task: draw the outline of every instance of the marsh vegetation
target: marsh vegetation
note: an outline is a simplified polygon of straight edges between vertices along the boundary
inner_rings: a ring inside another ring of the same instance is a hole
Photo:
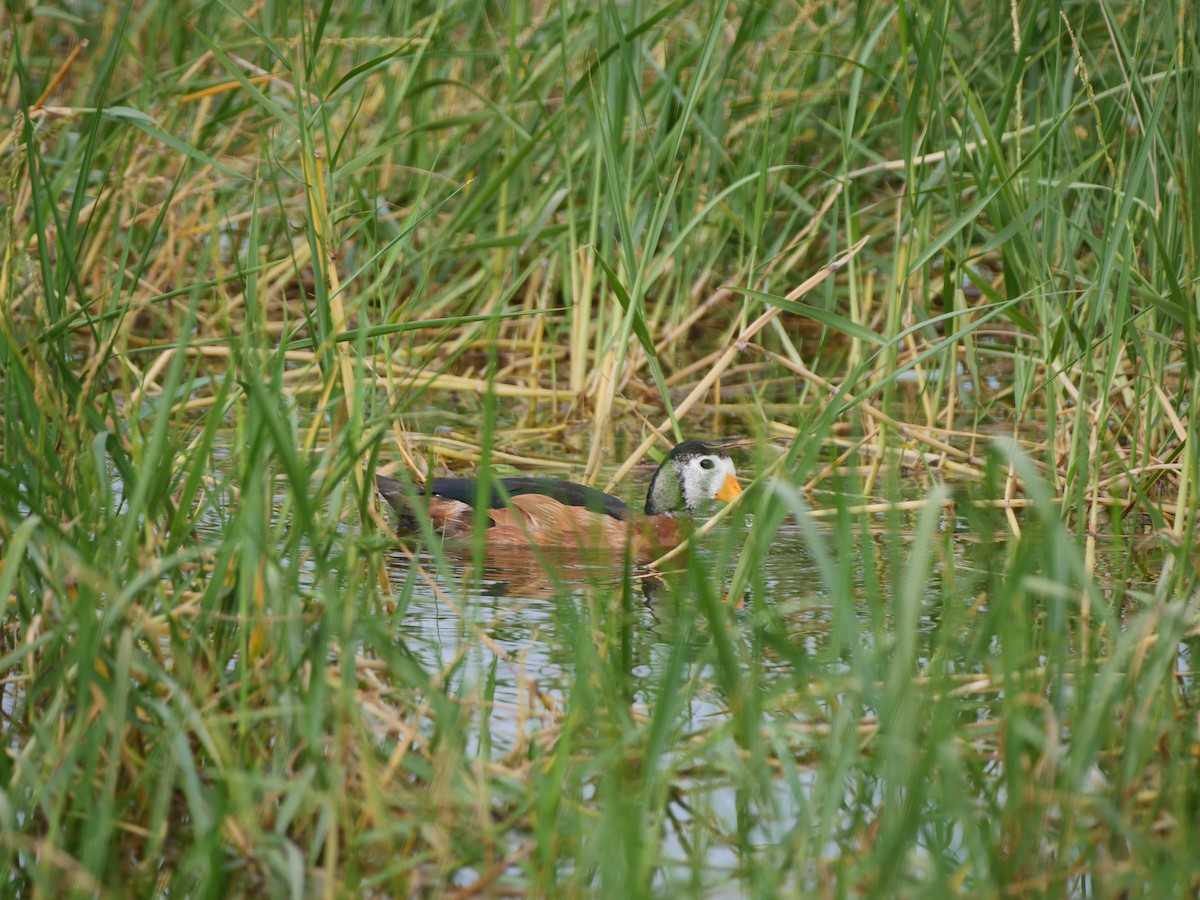
[[[0,834],[4,895],[325,895],[1180,896],[1200,890],[1200,689],[1195,681],[1197,448],[1191,421],[1200,319],[1200,40],[1190,3],[576,3],[250,4],[80,1],[55,7],[9,3],[0,21],[0,597],[3,601]],[[622,560],[395,541],[372,475],[537,472],[594,484],[636,503],[655,460],[683,438],[733,437],[745,492],[695,548],[649,573]]]

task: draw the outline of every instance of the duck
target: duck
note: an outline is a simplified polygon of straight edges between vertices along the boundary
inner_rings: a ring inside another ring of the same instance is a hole
[[[617,497],[591,487],[567,481],[529,477],[493,478],[487,512],[486,541],[488,547],[524,546],[619,550],[631,548],[636,561],[646,561],[679,545],[690,532],[694,517],[713,501],[728,503],[742,493],[735,466],[728,454],[713,442],[691,439],[677,444],[666,456],[650,480],[644,509],[639,513]],[[474,531],[480,483],[473,478],[431,478],[416,492],[427,499],[427,514],[435,532],[447,539],[470,539]],[[376,474],[377,489],[386,502],[399,514],[398,531],[411,534],[418,530],[413,489],[396,479]]]

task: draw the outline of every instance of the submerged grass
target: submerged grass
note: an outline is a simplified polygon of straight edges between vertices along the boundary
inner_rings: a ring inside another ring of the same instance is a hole
[[[609,4],[194,5],[131,2],[12,7],[2,25],[5,113],[0,141],[0,596],[4,601],[0,848],[5,894],[344,894],[1177,895],[1200,889],[1195,528],[1197,463],[1190,408],[1197,368],[1200,57],[1191,3]],[[665,563],[667,587],[614,566],[508,559],[502,599],[486,551],[396,550],[372,488],[372,471],[563,469],[603,486],[684,435],[745,437],[741,471],[760,477],[698,554]]]

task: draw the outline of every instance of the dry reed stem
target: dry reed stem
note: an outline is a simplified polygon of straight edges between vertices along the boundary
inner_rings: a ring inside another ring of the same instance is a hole
[[[965,461],[974,466],[982,466],[985,462],[977,457],[972,457],[970,453],[934,438],[930,432],[947,431],[936,426],[923,426],[903,423],[853,394],[846,393],[842,409],[858,407],[870,418],[893,429],[903,436],[924,444],[939,453]],[[755,344],[750,344],[754,349],[821,388],[835,398],[838,393],[838,388],[800,363],[795,362]]]
[[[793,236],[782,252],[774,257],[758,277],[761,281],[781,267],[789,270],[798,265],[800,256],[807,251],[819,226],[842,192],[842,186],[839,182],[827,195],[808,223]],[[735,295],[731,288],[720,288],[699,304],[678,324],[653,344],[655,353],[660,355],[686,334],[713,309]],[[630,366],[630,370],[637,370],[646,364],[649,358],[639,345]],[[682,380],[682,372],[695,370],[690,366],[667,379],[668,385]],[[706,277],[697,280],[693,296],[699,293],[707,281]],[[719,350],[712,358],[719,356]],[[785,259],[788,265],[783,266]]]
[[[722,355],[707,374],[675,409],[676,418],[681,418],[707,393],[750,340],[781,312],[780,307],[772,307],[744,329],[732,345]],[[869,240],[869,236],[864,236],[850,249],[820,270],[787,295],[786,299],[794,301],[804,296],[831,275],[839,270],[857,255]],[[652,435],[641,444],[618,470],[607,485],[606,490],[611,490],[642,458],[658,438]],[[665,432],[671,424],[668,419],[660,426],[659,431]]]

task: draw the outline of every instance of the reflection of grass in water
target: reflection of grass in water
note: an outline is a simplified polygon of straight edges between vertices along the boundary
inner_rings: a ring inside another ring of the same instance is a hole
[[[7,108],[28,110],[0,133],[4,234],[0,289],[0,597],[6,598],[2,849],[14,891],[409,893],[453,887],[552,893],[1082,893],[1100,884],[1138,895],[1195,890],[1196,722],[1192,540],[1195,470],[1187,402],[1194,374],[1196,256],[1194,47],[1179,9],[1069,9],[1070,27],[1038,9],[973,9],[720,8],[511,8],[503,17],[346,7],[292,21],[205,11],[188,20],[154,0],[87,25],[35,11],[14,21]],[[746,435],[742,472],[765,475],[650,603],[624,572],[505,558],[510,577],[489,577],[483,547],[464,560],[429,540],[419,565],[398,560],[369,483],[372,468],[550,472],[638,496],[648,452],[682,436]],[[804,581],[782,574],[780,529],[803,549]],[[1129,552],[1105,550],[1107,531],[1138,535]]]

